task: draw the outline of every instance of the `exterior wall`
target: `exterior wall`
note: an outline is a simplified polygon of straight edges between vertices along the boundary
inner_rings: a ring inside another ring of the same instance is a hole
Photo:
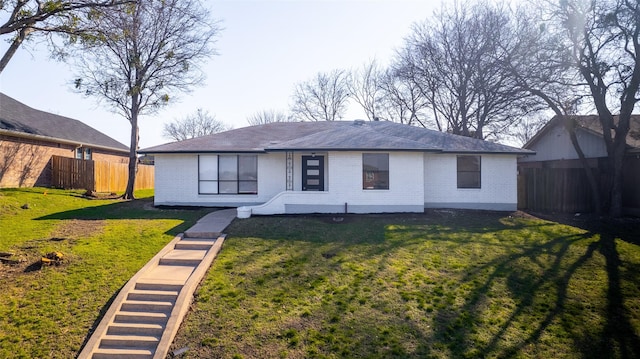
[[[536,155],[532,155],[521,158],[518,162],[546,161],[550,160],[571,159],[578,159],[578,155],[572,145],[567,132],[562,126],[554,126],[529,149],[536,151]],[[587,158],[607,157],[607,153],[605,144],[602,138],[584,130],[578,129],[576,135],[581,148]]]
[[[258,195],[247,194],[235,195],[204,195],[198,194],[198,154],[155,154],[155,205],[168,205],[172,206],[183,205],[217,207],[231,207],[252,205],[264,203],[286,188],[286,159],[284,153],[258,155]]]
[[[426,154],[415,152],[389,152],[389,190],[363,190],[362,185],[362,152],[324,152],[325,162],[326,183],[324,192],[301,192],[301,152],[294,155],[294,191],[286,191],[286,155],[282,153],[258,154],[258,195],[198,195],[198,180],[197,155],[162,154],[155,157],[155,205],[190,205],[220,207],[231,207],[250,206],[252,214],[307,213],[346,213],[422,212],[426,208],[455,208],[501,210],[517,210],[517,182],[516,155],[482,155],[481,189],[457,189],[456,154]]]
[[[326,172],[327,180],[325,192],[307,192],[299,191],[301,184],[299,160],[296,163],[294,177],[296,182],[294,187],[295,191],[281,193],[267,203],[252,208],[252,214],[303,213],[373,213],[396,212],[424,212],[423,159],[422,153],[402,152],[389,152],[389,190],[363,190],[362,185],[362,152],[329,152],[326,156]]]
[[[513,211],[517,209],[517,165],[516,156],[510,155],[491,155],[487,154],[481,155],[481,189],[457,189],[457,154],[424,154],[424,208],[453,208]]]
[[[17,187],[50,186],[52,177],[51,158],[54,155],[71,158],[75,158],[75,147],[72,145],[50,142],[5,136],[0,136],[0,187]],[[94,160],[102,160],[121,163],[128,163],[128,158],[126,154],[120,155],[116,153],[103,151],[92,148],[92,155]]]

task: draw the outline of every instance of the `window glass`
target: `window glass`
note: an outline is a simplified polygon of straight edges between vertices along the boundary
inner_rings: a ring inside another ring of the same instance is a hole
[[[480,156],[468,156],[457,156],[457,188],[481,188],[481,160]]]
[[[199,155],[198,166],[199,194],[257,194],[257,155]]]
[[[82,159],[83,157],[83,149],[81,148],[76,148],[75,153],[75,158],[78,159]]]
[[[238,182],[236,181],[226,181],[220,180],[219,183],[219,193],[222,194],[234,194],[238,193]]]
[[[389,155],[385,153],[365,153],[363,156],[363,189],[389,189]]]
[[[91,160],[92,158],[92,153],[91,148],[85,148],[84,151],[84,159],[87,160]]]
[[[244,156],[238,156],[239,180],[257,180],[257,156],[251,156],[243,155]]]
[[[214,194],[218,193],[218,185],[217,181],[200,181],[199,186],[199,193],[204,194]]]
[[[238,179],[238,172],[237,174],[238,166],[237,162],[238,160],[238,156],[233,156],[225,155],[223,156],[219,156],[218,166],[219,176],[219,180],[234,180],[234,181]]]
[[[239,181],[239,187],[238,192],[244,194],[257,194],[257,181]]]
[[[218,156],[214,155],[199,155],[199,179],[202,180],[212,181],[217,181],[218,177]]]

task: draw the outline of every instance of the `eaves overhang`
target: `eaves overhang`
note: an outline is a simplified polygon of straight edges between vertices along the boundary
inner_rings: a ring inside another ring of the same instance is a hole
[[[13,137],[29,139],[58,143],[70,145],[77,147],[87,147],[104,150],[123,153],[124,154],[129,154],[129,149],[125,149],[99,145],[77,141],[72,141],[70,140],[47,136],[32,134],[22,132],[0,129],[0,134],[1,134]]]

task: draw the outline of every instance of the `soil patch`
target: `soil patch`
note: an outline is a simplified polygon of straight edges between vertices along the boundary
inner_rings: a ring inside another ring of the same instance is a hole
[[[2,257],[4,260],[0,261],[0,278],[8,278],[17,276],[23,273],[33,272],[41,268],[41,259],[47,255],[42,248],[50,242],[55,242],[56,250],[65,253],[67,248],[71,246],[75,240],[92,236],[102,231],[106,222],[102,220],[73,220],[65,220],[53,231],[51,237],[26,241],[23,245],[11,251],[11,255]],[[65,256],[64,260],[60,261],[58,265],[63,267],[67,265],[73,258]]]

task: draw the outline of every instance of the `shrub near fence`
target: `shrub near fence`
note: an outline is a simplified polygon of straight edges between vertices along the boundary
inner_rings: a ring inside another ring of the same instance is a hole
[[[128,164],[102,161],[83,160],[57,156],[52,156],[52,187],[71,189],[84,189],[99,192],[123,192],[126,188],[128,177]],[[138,171],[136,176],[135,189],[149,189],[154,187],[154,166],[138,164]]]

